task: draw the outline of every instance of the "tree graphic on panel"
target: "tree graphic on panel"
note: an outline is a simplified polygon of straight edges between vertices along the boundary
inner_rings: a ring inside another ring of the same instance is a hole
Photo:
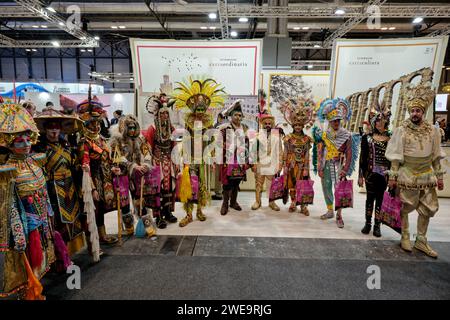
[[[312,87],[304,82],[302,76],[292,75],[272,75],[271,78],[270,89],[270,93],[271,103],[280,104],[289,98],[296,100],[300,96],[304,97],[308,97],[312,98]]]

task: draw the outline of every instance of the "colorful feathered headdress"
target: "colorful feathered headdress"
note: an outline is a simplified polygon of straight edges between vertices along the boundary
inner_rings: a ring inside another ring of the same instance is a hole
[[[314,117],[314,112],[315,102],[309,98],[299,97],[294,105],[289,99],[280,105],[279,109],[283,114],[286,121],[288,123],[292,126],[299,124],[305,126],[312,125]]]
[[[352,111],[348,100],[339,98],[334,99],[326,99],[321,102],[319,109],[317,113],[320,121],[323,122],[326,120],[329,121],[339,120],[343,120],[347,122],[351,119]]]
[[[223,106],[225,102],[226,94],[223,87],[214,80],[212,79],[207,79],[203,80],[190,78],[184,82],[176,82],[179,86],[175,88],[172,97],[176,100],[175,105],[178,109],[188,108],[192,113],[204,113],[209,108],[214,108]]]

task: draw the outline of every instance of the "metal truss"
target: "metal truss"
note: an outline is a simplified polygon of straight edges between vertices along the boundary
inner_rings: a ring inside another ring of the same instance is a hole
[[[32,18],[37,16],[33,13],[19,6],[0,6],[0,18]]]
[[[134,83],[134,74],[132,73],[123,73],[103,72],[91,72],[93,73],[88,73],[89,76],[105,81],[112,83]]]
[[[448,35],[450,34],[450,24],[447,25],[441,29],[435,31],[425,36],[429,37],[432,37]]]
[[[50,40],[16,40],[0,34],[0,47],[17,48],[55,48],[54,42]],[[61,40],[63,41],[58,41],[59,47],[64,48],[90,48],[95,47],[94,44],[98,46],[98,42],[93,43],[88,40]]]
[[[295,67],[295,66],[300,67],[309,66],[307,65],[318,66],[330,66],[331,62],[328,60],[292,60],[291,62],[291,66]]]
[[[318,41],[293,41],[292,44],[292,49],[330,49],[331,47],[332,46],[324,47],[322,42]]]
[[[359,17],[363,13],[362,8],[365,6],[359,5],[342,5],[345,9],[346,13],[337,17],[334,13],[336,7],[331,5],[309,4],[290,4],[288,8],[284,7],[253,6],[233,5],[228,6],[227,14],[229,18],[235,18],[244,16],[250,18],[257,18],[300,17],[309,18],[313,17],[326,18],[346,18]],[[421,16],[424,17],[433,17],[450,18],[450,5],[441,4],[419,5],[387,5],[380,8],[382,18],[400,18]]]
[[[42,2],[38,0],[16,0],[14,1],[25,9],[33,13],[37,16],[51,23],[75,37],[83,41],[89,41],[91,47],[98,47],[99,45],[98,41],[94,39],[94,37],[82,30],[78,25],[73,28],[69,28],[66,19],[58,13],[54,13],[47,10],[42,6]]]
[[[376,6],[380,7],[388,0],[371,0],[367,2],[359,16],[351,18],[347,20],[336,30],[329,36],[324,40],[323,47],[328,47],[332,45],[335,40],[341,37],[349,31],[355,26],[370,16],[371,13],[368,12],[368,8],[371,6]]]
[[[227,0],[217,0],[219,19],[219,21],[221,26],[221,30],[222,38],[227,40],[230,36],[229,32],[228,9],[228,5]]]

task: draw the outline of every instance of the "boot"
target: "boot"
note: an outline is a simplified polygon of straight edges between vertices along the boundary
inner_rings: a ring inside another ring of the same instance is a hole
[[[342,216],[342,212],[340,208],[337,212],[336,219],[336,223],[338,227],[339,228],[344,228],[344,222]]]
[[[242,211],[242,210],[241,206],[237,203],[238,189],[238,187],[231,189],[230,203],[230,207],[238,211]]]
[[[294,190],[290,190],[291,204],[288,210],[290,212],[295,212],[296,210],[296,192]]]
[[[376,219],[375,220],[373,231],[373,236],[377,237],[381,237],[381,232],[380,227],[381,223],[380,220]]]
[[[104,225],[99,227],[98,226],[99,240],[100,244],[106,244],[110,245],[114,244],[118,242],[118,238],[114,236],[108,235],[106,233],[106,229]]]
[[[156,224],[157,228],[161,229],[165,229],[167,227],[167,223],[166,222],[161,216],[157,216],[156,219]]]
[[[186,213],[186,217],[185,217],[179,222],[179,226],[182,227],[183,227],[192,222],[193,220],[192,213],[193,207],[189,206],[191,204],[187,204],[184,206],[188,206],[190,207],[185,207]]]
[[[252,206],[251,208],[252,210],[256,210],[260,208],[261,206],[261,188],[258,186],[256,186],[255,197],[255,202]]]
[[[274,211],[280,211],[280,209],[274,201],[270,201],[272,202],[269,202],[269,208],[270,208]]]
[[[438,253],[431,248],[427,241],[426,234],[430,218],[419,214],[418,218],[417,229],[417,235],[415,243],[414,248],[423,252],[427,255],[433,258],[437,258],[438,257]]]
[[[307,207],[307,205],[301,205],[300,213],[304,214],[305,216],[309,216],[309,211]]]
[[[220,210],[221,215],[226,215],[228,213],[229,209],[229,208],[230,190],[224,190],[223,193],[223,200],[222,204],[221,211]]]
[[[402,249],[408,252],[412,252],[412,248],[410,240],[409,227],[408,214],[402,213],[401,214],[402,223],[401,234],[401,242],[400,244]]]
[[[200,221],[204,221],[206,220],[206,216],[203,213],[201,208],[199,207],[197,207],[197,210],[196,215],[198,220]]]
[[[366,213],[366,221],[364,226],[361,231],[364,234],[369,234],[371,229],[371,225],[372,217],[371,215],[367,215]]]
[[[164,220],[170,223],[176,223],[178,220],[172,213],[168,207],[165,207],[163,210],[163,212]]]

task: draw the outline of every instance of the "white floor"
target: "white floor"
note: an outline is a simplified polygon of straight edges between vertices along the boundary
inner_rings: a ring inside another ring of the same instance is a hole
[[[376,238],[371,235],[364,235],[360,231],[364,224],[364,213],[365,193],[359,193],[355,184],[354,201],[354,208],[343,209],[343,216],[345,225],[344,229],[338,229],[334,219],[324,221],[319,218],[326,210],[319,181],[315,182],[315,205],[309,206],[310,216],[307,217],[299,213],[288,213],[289,204],[283,205],[281,201],[276,201],[282,211],[276,213],[267,207],[267,195],[263,195],[263,205],[261,209],[254,211],[250,208],[254,201],[254,193],[246,191],[239,192],[238,201],[243,208],[241,212],[231,209],[225,217],[220,215],[221,201],[212,201],[211,205],[203,210],[208,219],[203,222],[197,221],[194,214],[194,221],[185,227],[181,228],[177,224],[171,224],[165,229],[158,229],[158,235],[187,235],[220,236],[271,237],[327,238],[344,239],[368,239],[399,240],[399,235],[386,226],[382,227],[382,238]],[[450,241],[450,198],[439,198],[440,210],[431,221],[429,226],[428,239],[432,241]],[[117,212],[111,212],[105,216],[107,233],[117,233]],[[410,231],[413,236],[416,232],[417,213],[410,214]],[[184,216],[184,212],[179,202],[174,213],[180,220]]]

